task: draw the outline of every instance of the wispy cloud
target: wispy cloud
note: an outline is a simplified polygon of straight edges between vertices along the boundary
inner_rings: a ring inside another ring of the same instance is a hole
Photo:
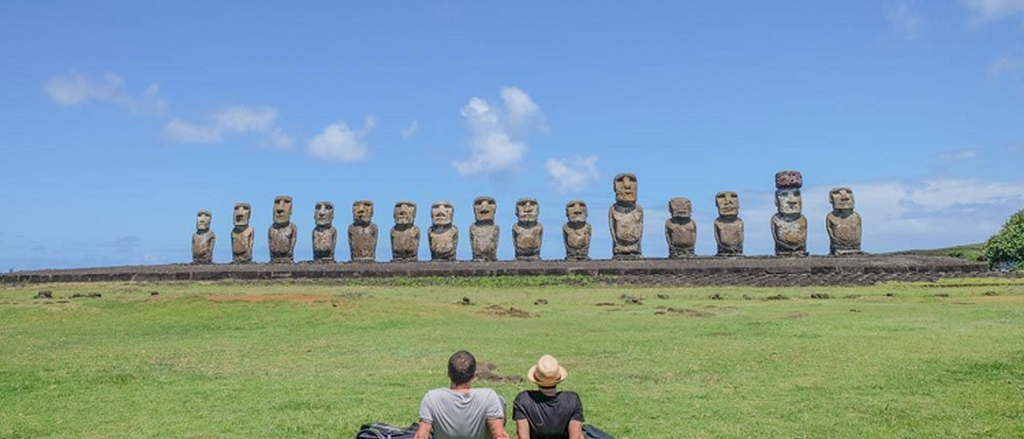
[[[989,66],[988,75],[991,78],[997,78],[1017,75],[1024,67],[1024,58],[1012,56],[1003,56],[996,60]]]
[[[292,139],[276,126],[278,112],[276,108],[268,106],[253,107],[237,105],[233,105],[222,109],[208,113],[202,122],[196,123],[175,118],[165,124],[160,135],[165,141],[188,144],[215,144],[223,142],[227,137],[238,135],[253,134],[261,135],[256,143],[262,146],[287,149],[292,146]]]
[[[594,183],[599,177],[596,166],[597,156],[591,156],[584,158],[577,156],[566,159],[550,159],[545,163],[545,167],[553,184],[559,192],[564,193],[579,191]]]
[[[958,150],[944,151],[937,154],[937,159],[948,162],[957,162],[976,158],[979,154],[978,149],[960,149]]]
[[[362,160],[368,155],[368,148],[363,139],[373,130],[376,124],[376,119],[372,114],[365,118],[363,127],[358,131],[354,131],[343,121],[329,125],[323,132],[312,139],[309,143],[309,153],[313,156],[324,160],[333,161],[350,162]]]
[[[419,129],[419,125],[418,120],[413,119],[407,128],[403,130],[401,134],[403,139],[408,139],[412,137],[417,133]]]
[[[888,5],[884,7],[884,18],[890,25],[893,31],[897,36],[909,40],[914,40],[920,36],[926,24],[926,17],[915,6],[907,2],[903,2],[893,5]]]
[[[111,73],[95,76],[78,73],[70,73],[51,77],[44,86],[44,90],[52,102],[61,106],[73,106],[86,104],[92,102],[109,102],[124,108],[133,113],[164,112],[168,106],[165,100],[161,95],[159,83],[152,83],[145,91],[138,95],[133,95],[127,91],[124,80],[118,75]]]
[[[1015,14],[1024,13],[1024,0],[963,0],[964,4],[975,12],[977,20],[984,22],[997,20],[1005,18]]]
[[[466,160],[456,161],[452,163],[460,175],[466,176],[499,174],[514,170],[524,157],[528,149],[527,138],[532,131],[546,131],[547,127],[540,108],[526,92],[514,87],[506,87],[501,90],[503,106],[495,106],[478,97],[472,97],[461,113],[470,131],[470,155]]]

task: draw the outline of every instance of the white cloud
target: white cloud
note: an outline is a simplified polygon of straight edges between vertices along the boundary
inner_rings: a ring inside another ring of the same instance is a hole
[[[472,97],[461,113],[470,131],[470,157],[465,160],[453,162],[453,165],[462,176],[498,174],[514,170],[522,160],[528,150],[526,139],[532,130],[546,130],[540,108],[524,91],[513,87],[506,87],[501,90],[504,107],[495,107],[479,97]]]
[[[954,162],[972,159],[978,157],[979,151],[975,149],[959,149],[961,150],[945,151],[940,153],[936,156],[941,160],[949,162]]]
[[[892,27],[894,33],[903,38],[910,40],[916,39],[921,34],[926,22],[924,15],[908,2],[902,2],[895,5],[889,5],[884,7],[884,17]]]
[[[328,126],[323,133],[313,138],[309,143],[309,153],[315,157],[325,160],[348,162],[362,160],[367,156],[368,148],[363,140],[374,128],[376,124],[376,119],[372,114],[365,118],[363,129],[356,131],[351,130],[343,120]]]
[[[133,113],[161,112],[167,109],[167,104],[161,95],[159,84],[153,83],[139,96],[132,96],[126,89],[124,80],[116,74],[108,73],[98,76],[93,76],[77,73],[71,73],[64,75],[58,75],[50,78],[43,88],[51,101],[62,106],[71,106],[80,105],[95,101],[102,102],[111,102],[128,110]]]
[[[600,177],[596,168],[597,156],[592,156],[584,158],[577,156],[567,159],[548,159],[545,165],[547,171],[553,183],[559,192],[565,193],[582,190],[596,181]]]
[[[968,7],[974,10],[979,20],[984,21],[989,21],[1001,19],[1017,13],[1024,13],[1024,0],[963,0],[963,3]]]
[[[229,136],[251,134],[257,134],[262,135],[256,143],[261,146],[286,149],[291,147],[292,139],[276,126],[278,112],[276,108],[265,106],[252,107],[233,105],[206,115],[202,123],[187,122],[176,117],[164,125],[161,136],[165,141],[188,144],[214,144],[221,143]]]
[[[988,76],[992,78],[996,78],[1015,75],[1022,69],[1024,69],[1024,58],[1007,56],[1003,56],[990,65],[988,71]]]
[[[401,135],[403,139],[408,139],[415,135],[419,129],[419,125],[418,120],[413,119],[409,127],[402,131]]]

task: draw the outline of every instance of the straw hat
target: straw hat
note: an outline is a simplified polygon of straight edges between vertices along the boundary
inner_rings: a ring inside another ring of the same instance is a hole
[[[565,368],[560,366],[557,359],[549,355],[544,355],[538,360],[537,364],[530,368],[527,375],[528,379],[541,387],[555,387],[562,381],[567,378],[568,374]]]

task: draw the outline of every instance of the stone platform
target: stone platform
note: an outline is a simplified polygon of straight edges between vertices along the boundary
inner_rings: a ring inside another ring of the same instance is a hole
[[[23,271],[0,275],[0,283],[16,283],[135,281],[275,280],[282,279],[309,280],[338,280],[386,278],[558,275],[579,275],[592,276],[599,282],[618,284],[665,285],[740,285],[763,286],[870,284],[887,281],[928,281],[950,277],[982,277],[999,275],[989,271],[987,265],[952,258],[889,254],[839,257],[813,256],[798,258],[783,258],[762,256],[733,258],[703,257],[676,260],[664,259],[649,259],[638,261],[597,260],[591,261],[572,261],[552,260],[540,261],[371,263],[226,264],[196,265],[187,264]]]

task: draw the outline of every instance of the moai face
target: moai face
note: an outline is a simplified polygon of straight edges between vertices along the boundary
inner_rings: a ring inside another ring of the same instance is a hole
[[[539,205],[536,199],[530,198],[526,198],[518,200],[516,207],[516,213],[517,217],[520,222],[537,222],[539,215]]]
[[[353,207],[353,218],[355,223],[360,224],[369,224],[372,220],[374,208],[373,203],[370,201],[363,200],[354,202]]]
[[[586,203],[580,200],[574,200],[567,203],[566,208],[566,217],[569,222],[578,223],[583,223],[587,221],[588,217],[588,209]]]
[[[275,198],[274,206],[273,221],[277,224],[285,224],[289,223],[292,212],[292,197],[288,196],[279,196]]]
[[[196,226],[197,231],[201,231],[204,232],[209,230],[211,224],[212,216],[210,212],[205,210],[203,211],[199,211],[197,215]]]
[[[626,203],[635,203],[637,200],[637,180],[635,174],[629,173],[624,173],[616,176],[614,180],[614,189],[616,196],[616,201]]]
[[[325,201],[321,201],[316,204],[314,215],[315,222],[317,226],[328,227],[332,225],[334,218],[334,207],[332,203]]]
[[[779,213],[786,215],[797,215],[802,213],[802,198],[800,189],[780,189],[775,192],[775,203]]]
[[[716,196],[716,204],[720,217],[738,216],[739,204],[738,194],[736,192],[728,191],[718,192]]]
[[[835,188],[830,191],[830,202],[834,210],[853,210],[855,205],[854,196],[851,189],[844,187]]]
[[[496,207],[496,201],[491,197],[477,197],[474,201],[474,215],[476,221],[492,221],[495,219]]]
[[[682,197],[674,198],[669,202],[669,210],[672,218],[681,219],[690,219],[692,212],[692,204],[690,200]]]
[[[408,201],[400,201],[395,204],[393,215],[396,225],[412,225],[414,222],[416,214],[416,204]]]
[[[443,201],[432,204],[431,213],[432,224],[436,226],[446,226],[451,225],[454,211],[453,206],[448,202]]]
[[[234,208],[233,217],[233,223],[235,227],[241,228],[245,228],[249,226],[251,211],[251,206],[247,203],[236,203]]]

